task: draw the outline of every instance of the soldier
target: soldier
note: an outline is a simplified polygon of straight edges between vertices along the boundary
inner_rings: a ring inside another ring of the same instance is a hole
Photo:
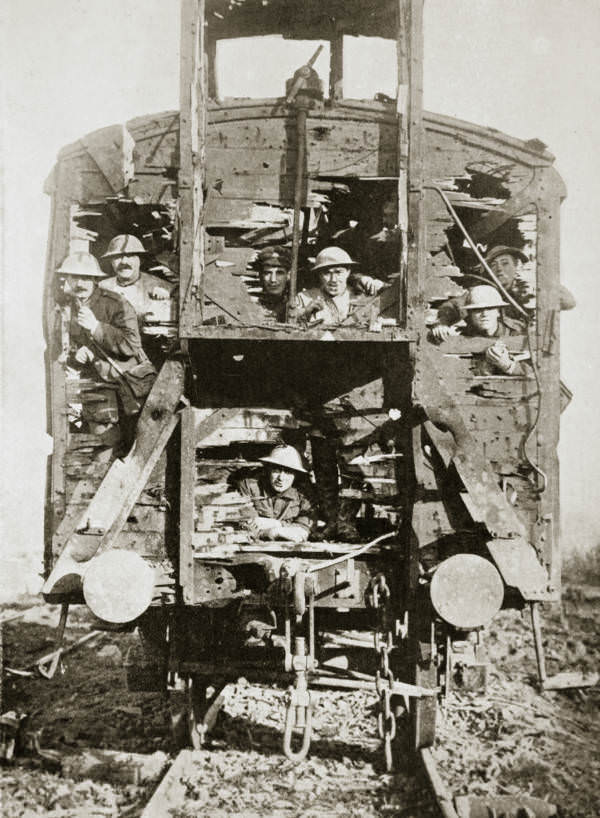
[[[98,434],[107,445],[114,445],[119,437],[126,446],[132,442],[133,426],[131,421],[139,410],[152,385],[156,372],[142,349],[136,315],[131,305],[116,293],[101,288],[96,284],[103,274],[95,257],[87,252],[75,252],[64,259],[57,272],[65,278],[64,294],[70,299],[71,312],[69,332],[71,350],[68,363],[75,369],[107,385],[104,391],[105,404],[99,417],[97,407],[83,405],[83,417],[92,433]],[[115,425],[119,421],[122,434],[116,434]],[[118,412],[117,394],[121,404]]]
[[[307,474],[301,455],[295,447],[288,445],[278,445],[265,457],[259,459],[266,465],[257,475],[251,475],[240,480],[237,485],[238,491],[252,500],[257,516],[248,526],[255,532],[260,540],[289,540],[293,542],[307,541],[315,523],[314,505],[306,491],[294,485],[297,478]]]
[[[390,275],[399,271],[400,267],[400,255],[402,247],[401,235],[398,225],[398,209],[397,200],[389,199],[384,202],[382,210],[382,229],[367,239],[361,268],[382,281],[388,281]]]
[[[499,245],[492,248],[485,257],[486,262],[502,286],[513,299],[533,318],[535,307],[535,299],[532,285],[522,276],[521,266],[528,261],[526,254],[517,248]],[[463,318],[466,294],[449,299],[438,310],[438,325],[432,333],[439,340],[443,340],[444,328],[456,324]],[[575,306],[575,300],[569,290],[561,284],[560,289],[560,310],[569,310]],[[525,316],[509,303],[504,310],[505,317],[523,321]],[[471,284],[489,282],[489,276],[481,265],[476,269],[477,275],[472,277]]]
[[[460,334],[468,337],[483,337],[497,339],[485,352],[481,367],[477,367],[481,374],[503,374],[507,375],[526,374],[526,370],[522,362],[513,357],[501,339],[509,335],[521,334],[527,330],[525,324],[502,314],[507,305],[496,288],[490,285],[480,284],[470,288],[466,295],[464,307],[466,325],[460,329]],[[444,328],[448,331],[443,341],[452,334],[459,334],[456,326]],[[432,334],[432,340],[439,341],[439,334]]]
[[[110,259],[110,264],[115,275],[107,278],[99,284],[102,289],[119,293],[132,305],[141,325],[145,316],[152,313],[156,306],[156,302],[170,299],[173,287],[162,279],[147,272],[141,272],[141,258],[146,252],[141,242],[135,236],[123,234],[114,237],[102,257]]]
[[[348,285],[353,268],[358,266],[344,250],[338,247],[329,247],[320,251],[316,258],[312,270],[319,273],[320,286],[301,291],[297,297],[297,307],[301,315],[309,323],[322,323],[326,325],[338,325],[351,314],[353,307],[351,290]],[[356,286],[368,295],[375,295],[385,287],[384,283],[368,276],[360,275],[355,278]]]
[[[262,291],[259,297],[259,302],[270,318],[277,322],[285,322],[285,317],[291,259],[291,253],[288,247],[278,245],[266,248],[259,252],[256,263],[258,269]]]

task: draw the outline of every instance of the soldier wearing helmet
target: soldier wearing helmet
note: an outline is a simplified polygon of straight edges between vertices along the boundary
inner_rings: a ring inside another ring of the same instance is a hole
[[[237,484],[237,488],[240,493],[250,498],[257,514],[250,526],[261,540],[287,540],[298,542],[307,540],[315,524],[314,505],[307,490],[303,487],[295,484],[308,474],[302,458],[296,447],[288,445],[277,445],[267,456],[260,459],[264,466],[260,471],[242,479]]]
[[[343,249],[333,246],[321,250],[316,258],[312,269],[319,274],[320,286],[301,291],[298,295],[296,306],[308,323],[321,323],[327,325],[338,325],[348,317],[352,310],[352,293],[348,283],[353,270],[358,264]],[[375,295],[384,287],[384,283],[368,276],[356,276],[354,283],[369,295]]]
[[[135,414],[141,406],[140,401],[149,392],[156,373],[142,348],[136,315],[131,305],[118,294],[101,288],[97,284],[104,276],[95,257],[88,252],[76,252],[66,256],[56,273],[64,279],[64,293],[69,300],[70,312],[69,332],[70,348],[68,363],[72,369],[109,384],[114,384],[121,399],[121,413],[130,416]],[[88,411],[84,418],[89,423],[91,431],[100,434],[107,433],[118,419],[118,412],[113,400],[112,411],[105,406],[105,416],[101,418]],[[106,438],[114,442],[115,434],[108,434]]]
[[[157,302],[165,301],[171,298],[173,287],[162,279],[149,273],[141,271],[141,257],[147,254],[140,240],[132,235],[122,234],[113,237],[102,257],[108,259],[115,275],[107,278],[100,285],[103,289],[115,292],[123,296],[133,307],[141,326],[145,317],[153,314],[157,308]]]
[[[522,265],[528,262],[528,257],[521,249],[497,244],[489,250],[485,258],[486,263],[508,295],[521,307],[524,313],[520,311],[512,304],[507,304],[504,310],[505,318],[523,321],[534,316],[535,298],[532,286],[522,274]],[[465,306],[466,293],[461,296],[451,298],[438,308],[438,325],[433,331],[433,336],[439,341],[444,340],[445,328],[453,325],[465,318],[464,306]],[[496,283],[491,281],[487,270],[480,264],[474,271],[474,275],[466,276],[466,283],[473,285],[479,283]],[[565,286],[560,285],[559,298],[559,310],[569,310],[575,306],[575,299]]]
[[[503,315],[503,311],[507,306],[500,293],[495,287],[487,284],[479,284],[470,288],[466,294],[464,307],[465,325],[459,333],[468,337],[481,337],[497,339],[485,352],[484,359],[478,369],[481,374],[504,374],[508,375],[525,374],[524,366],[512,356],[501,338],[525,332],[525,325]],[[452,327],[447,329],[457,333]],[[432,340],[437,340],[434,335]]]

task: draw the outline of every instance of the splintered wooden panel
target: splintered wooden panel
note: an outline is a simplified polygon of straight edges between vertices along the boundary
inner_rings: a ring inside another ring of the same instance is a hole
[[[295,116],[270,116],[266,110],[263,117],[258,117],[254,109],[252,119],[246,117],[249,111],[242,109],[225,121],[214,121],[208,126],[207,143],[208,182],[217,190],[211,197],[208,209],[210,221],[223,220],[223,201],[243,199],[252,202],[293,203],[296,155]],[[307,125],[307,167],[310,176],[359,177],[393,176],[398,172],[395,145],[397,126],[394,120],[350,119],[323,114],[309,117]],[[308,185],[318,189],[318,181]]]
[[[486,376],[473,374],[482,352],[478,351],[471,355],[465,352],[462,356],[445,354],[443,361],[444,381],[461,411],[467,430],[471,432],[481,455],[497,475],[501,484],[509,480],[514,496],[511,504],[525,512],[531,526],[537,514],[537,504],[533,486],[529,478],[532,470],[523,454],[523,446],[534,423],[537,410],[538,393],[534,377],[508,376]],[[474,339],[462,338],[454,342],[466,346],[471,342],[476,348],[489,344],[489,339]],[[507,337],[510,346],[519,348],[524,339],[517,337]],[[526,449],[530,455],[535,454],[535,444],[532,440]]]

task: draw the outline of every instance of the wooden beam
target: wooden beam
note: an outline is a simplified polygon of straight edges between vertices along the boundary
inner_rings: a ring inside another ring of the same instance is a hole
[[[67,542],[43,589],[45,595],[50,596],[54,594],[79,590],[85,563],[95,555],[108,549],[114,543],[179,419],[177,412],[184,390],[184,367],[182,361],[168,359],[163,366],[147,398],[138,422],[134,444],[128,455],[123,459],[116,459],[112,464],[96,493],[75,527],[75,532]]]
[[[204,228],[203,224],[204,206],[203,185],[205,181],[206,159],[205,153],[206,127],[206,102],[205,39],[204,27],[205,9],[204,0],[182,0],[181,27],[180,97],[180,165],[178,181],[181,222],[180,235],[180,337],[188,337],[190,327],[202,321],[202,297],[204,261]]]

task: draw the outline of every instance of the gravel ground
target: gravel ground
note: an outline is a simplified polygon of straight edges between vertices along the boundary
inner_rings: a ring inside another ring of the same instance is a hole
[[[295,767],[282,756],[281,743],[284,713],[283,692],[240,681],[227,690],[227,702],[207,749],[195,761],[197,772],[188,783],[186,805],[174,816],[342,816],[429,816],[431,808],[427,792],[409,772],[384,776],[373,714],[374,694],[364,693],[315,692],[314,735],[310,758]],[[528,622],[512,611],[497,617],[487,641],[494,665],[486,697],[455,697],[445,706],[435,752],[442,775],[454,794],[496,794],[527,793],[560,804],[568,817],[587,818],[600,814],[600,725],[598,721],[599,690],[538,693],[534,685],[535,661]],[[140,752],[171,751],[166,705],[159,695],[127,693],[122,660],[135,636],[106,633],[94,643],[65,658],[65,673],[52,679],[7,677],[4,688],[4,710],[17,709],[29,714],[27,729],[41,731],[41,745],[69,754],[87,746]],[[137,816],[150,795],[151,788],[86,781],[74,782],[42,769],[34,758],[3,768],[0,778],[0,802],[4,818],[31,816]],[[565,622],[549,611],[545,616],[546,651],[549,674],[564,670],[597,670],[600,666],[600,639],[592,618],[572,613]],[[51,649],[58,611],[45,606],[30,611],[24,619],[5,625],[5,663],[21,669]],[[70,621],[69,638],[75,641],[87,628],[83,609]]]

